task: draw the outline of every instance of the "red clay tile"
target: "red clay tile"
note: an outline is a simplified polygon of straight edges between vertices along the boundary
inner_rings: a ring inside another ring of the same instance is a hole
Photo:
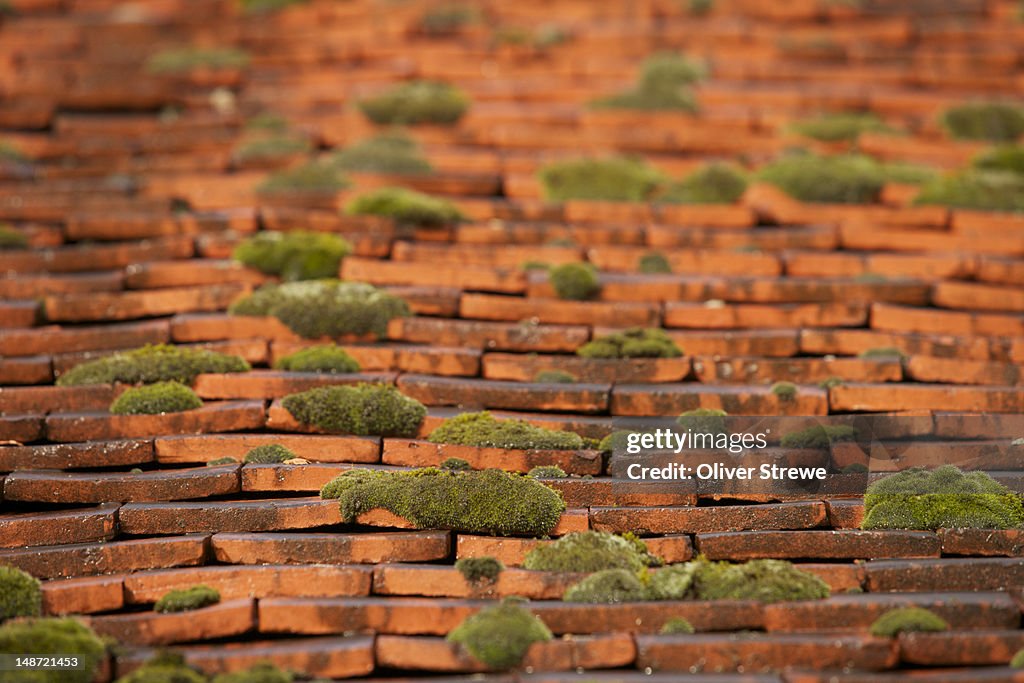
[[[435,444],[430,442],[398,439],[385,439],[381,460],[383,464],[413,467],[438,466],[447,458],[459,458],[467,461],[475,469],[495,468],[524,473],[538,465],[554,465],[562,468],[566,473],[580,475],[599,475],[602,471],[602,458],[599,451],[520,450],[514,449],[484,448],[447,444]]]
[[[38,471],[19,471],[9,475],[4,483],[4,498],[8,500],[53,503],[92,503],[188,499],[237,493],[240,489],[238,469],[235,465],[221,467],[135,473],[81,473]]]
[[[32,512],[0,516],[0,547],[11,548],[55,544],[68,544],[101,541],[112,539],[116,532],[116,517],[118,506],[112,503],[107,503],[93,508],[47,512]],[[4,479],[5,487],[15,475],[10,475]],[[4,497],[7,501],[16,499],[6,494],[6,487]]]
[[[591,508],[591,524],[594,529],[621,533],[629,531],[640,534],[702,533],[759,529],[807,529],[822,525],[826,519],[826,508],[824,503],[815,501],[784,503],[769,505],[742,505],[703,507],[621,508]]]
[[[98,635],[111,637],[126,645],[163,645],[200,640],[237,637],[255,629],[256,623],[255,601],[249,598],[226,600],[210,606],[183,612],[170,613],[145,612],[96,616],[90,617],[89,624]]]
[[[190,566],[202,563],[206,557],[209,535],[190,535],[172,537],[52,546],[0,551],[0,562],[20,568],[38,578],[64,578],[178,566]]]
[[[8,471],[42,469],[75,469],[99,467],[134,466],[153,462],[154,458],[153,442],[148,440],[121,440],[119,441],[91,441],[80,443],[48,444],[25,446],[6,445],[0,448],[0,471]]]
[[[830,559],[854,559],[914,557],[938,557],[940,550],[939,537],[932,533],[909,531],[804,530],[800,531],[752,531],[699,534],[696,538],[697,550],[712,559],[726,559],[739,560],[759,558]]]
[[[182,412],[156,415],[113,415],[106,413],[70,413],[52,414],[46,418],[46,431],[50,440],[62,442],[135,438],[147,436],[236,431],[263,427],[266,420],[263,401],[235,401],[229,402],[209,403],[200,408]]]
[[[101,576],[94,577],[63,579],[44,582],[42,586],[43,613],[47,615],[83,614],[102,612],[111,612],[121,609],[125,602],[122,576]]]
[[[285,534],[215,533],[211,542],[213,555],[218,561],[231,564],[307,564],[340,563],[375,563],[395,561],[418,562],[442,559],[448,556],[449,532],[425,531],[415,532],[340,534],[336,533],[289,533]]]

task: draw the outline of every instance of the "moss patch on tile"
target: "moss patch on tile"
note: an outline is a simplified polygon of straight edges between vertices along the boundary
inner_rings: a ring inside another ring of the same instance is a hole
[[[545,429],[517,419],[498,419],[485,410],[481,412],[465,413],[448,419],[433,431],[427,439],[432,442],[481,447],[513,449],[573,450],[580,450],[585,446],[580,435],[570,432]]]
[[[319,279],[337,277],[341,260],[351,252],[351,245],[343,238],[335,234],[323,232],[293,231],[286,232],[264,231],[246,239],[235,248],[232,254],[233,259],[267,274],[279,276],[286,281]]]
[[[470,107],[470,98],[460,89],[447,83],[431,81],[413,81],[398,85],[379,95],[361,100],[358,104],[359,108],[369,120],[376,124],[389,125],[404,125],[428,124],[454,125]]]
[[[461,558],[456,561],[455,568],[460,572],[467,582],[472,583],[492,582],[496,580],[505,567],[501,561],[492,557],[478,557],[474,558]]]
[[[969,170],[950,175],[942,176],[924,186],[913,202],[918,205],[936,205],[958,208],[987,211],[1018,212],[1024,211],[1024,176],[1014,172],[981,170]]]
[[[432,173],[433,168],[423,155],[419,145],[412,137],[400,132],[386,132],[350,145],[334,155],[335,166],[345,172],[354,172],[405,175],[420,175]]]
[[[260,662],[244,670],[219,674],[212,678],[211,683],[292,683],[296,678],[291,672],[283,670],[270,662]]]
[[[279,444],[263,444],[250,449],[243,458],[243,462],[253,464],[279,464],[298,457],[295,453],[286,447]]]
[[[542,571],[590,573],[608,569],[625,569],[636,573],[649,566],[658,566],[661,560],[649,553],[645,544],[631,534],[621,536],[601,531],[572,532],[551,543],[537,546],[528,553],[524,560],[523,568]]]
[[[241,357],[198,348],[183,347],[166,344],[146,346],[128,351],[120,352],[92,361],[81,363],[59,377],[56,383],[61,386],[70,386],[92,384],[111,384],[116,382],[133,384],[172,381],[190,384],[197,375],[205,373],[234,373],[250,371],[250,365]]]
[[[151,56],[146,62],[146,70],[153,74],[164,75],[170,75],[181,74],[200,69],[220,70],[245,68],[249,63],[249,57],[247,53],[235,48],[209,48],[189,46],[163,50]]]
[[[30,619],[9,621],[0,626],[0,652],[10,655],[47,656],[70,656],[79,658],[79,667],[74,669],[63,669],[58,672],[59,679],[50,676],[51,671],[29,672],[43,674],[32,678],[26,677],[17,680],[44,683],[58,680],[62,683],[92,683],[100,664],[106,653],[104,644],[88,626],[73,618],[34,618]]]
[[[968,528],[1001,529],[1024,527],[1024,505],[1023,498],[982,471],[966,473],[951,465],[945,465],[930,471],[920,468],[912,468],[869,484],[864,498],[865,512],[862,529],[902,529],[933,530],[941,528]]]
[[[170,591],[161,597],[154,606],[154,611],[162,613],[169,613],[189,611],[220,603],[220,593],[216,589],[203,585],[197,585],[186,589],[179,589]]]
[[[566,263],[551,268],[548,273],[549,281],[559,299],[574,301],[584,301],[592,299],[600,293],[601,285],[596,268],[590,263]]]
[[[109,411],[115,415],[151,415],[180,412],[203,407],[203,402],[190,387],[175,381],[166,381],[128,389],[112,402]]]
[[[639,202],[648,199],[665,179],[659,171],[641,160],[629,157],[610,157],[600,158],[589,157],[553,162],[543,167],[538,176],[544,188],[546,198],[551,201],[562,202],[569,200],[593,200]]]
[[[496,470],[474,471],[459,471],[425,468],[405,471],[393,471],[357,469],[344,472],[322,488],[321,496],[326,499],[339,499],[342,519],[351,523],[362,513],[380,507],[408,520],[420,529],[447,529],[470,533],[484,533],[503,536],[515,535],[542,536],[550,533],[558,523],[565,506],[560,493],[531,478]]]
[[[164,651],[159,653],[141,666],[128,674],[117,679],[114,683],[207,683],[207,677],[198,671],[188,666],[185,661],[184,656],[178,653]]]
[[[17,617],[36,617],[41,615],[42,607],[41,583],[29,574],[15,567],[0,565],[0,622]]]
[[[1024,107],[1012,103],[979,101],[966,103],[952,107],[943,112],[940,121],[951,137],[956,139],[981,140],[996,142],[1011,142],[1024,135]]]
[[[724,163],[710,163],[703,166],[681,180],[671,183],[656,198],[658,202],[673,204],[733,204],[742,196],[748,185],[745,173],[735,165]]]
[[[297,372],[314,372],[334,374],[345,374],[358,372],[360,368],[359,364],[345,349],[333,344],[305,348],[280,358],[274,364],[275,369]]]
[[[784,434],[780,442],[783,447],[792,448],[819,449],[828,448],[832,443],[854,441],[857,436],[857,430],[851,425],[823,425],[819,424],[800,430]]]
[[[490,668],[501,670],[509,669],[519,664],[533,643],[550,641],[553,637],[551,631],[518,600],[506,599],[499,604],[490,606],[467,618],[448,634],[447,641],[459,644],[476,659]]]
[[[576,352],[579,356],[590,358],[672,358],[682,356],[682,351],[665,331],[657,328],[641,328],[637,327],[598,337],[580,347]]]
[[[874,202],[878,197],[887,179],[884,169],[873,159],[859,155],[820,156],[804,153],[787,155],[761,169],[758,174],[760,179],[777,187],[795,199],[808,202],[863,204]]]
[[[897,637],[900,633],[919,632],[941,632],[949,629],[949,624],[942,617],[927,609],[916,607],[909,607],[905,608],[899,608],[888,611],[876,619],[870,626],[870,634],[877,637]]]
[[[29,245],[28,237],[23,233],[14,229],[9,226],[4,224],[0,224],[0,250],[26,249]]]
[[[306,163],[302,165],[277,171],[268,176],[257,188],[257,192],[264,194],[289,193],[335,193],[349,186],[349,181],[335,165],[325,160],[318,160]]]
[[[415,436],[426,415],[426,408],[422,403],[401,393],[396,387],[382,384],[363,383],[353,386],[337,386],[319,387],[284,397],[282,404],[295,419],[302,423],[316,426],[332,433],[397,437],[408,437]]]
[[[439,227],[464,221],[466,217],[453,202],[401,187],[386,187],[370,191],[355,198],[344,208],[348,215],[367,215],[387,217],[402,225],[411,225],[427,227]]]

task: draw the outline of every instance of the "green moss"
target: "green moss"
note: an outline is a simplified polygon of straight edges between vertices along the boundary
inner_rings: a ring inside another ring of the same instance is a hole
[[[577,349],[577,355],[589,358],[627,358],[636,357],[659,358],[670,358],[682,356],[682,352],[664,330],[653,328],[630,328],[623,331],[596,338]]]
[[[858,358],[865,359],[889,359],[904,360],[908,357],[901,349],[894,347],[875,347],[858,353]]]
[[[295,679],[293,674],[279,668],[271,662],[260,662],[247,669],[239,671],[219,674],[212,679],[211,683],[292,683]]]
[[[696,633],[692,624],[684,618],[678,617],[674,617],[667,620],[658,633],[664,635],[686,635]]]
[[[315,372],[335,374],[357,373],[360,369],[358,362],[342,348],[333,344],[327,344],[302,349],[279,359],[274,363],[274,367],[281,370],[299,372]]]
[[[238,462],[236,459],[228,456],[218,458],[211,460],[206,463],[206,466],[210,467],[223,465],[230,464],[234,464]]]
[[[871,624],[870,634],[877,637],[897,637],[900,633],[911,632],[941,632],[949,629],[949,624],[942,618],[930,610],[916,607],[907,607],[890,610],[879,617]]]
[[[337,337],[347,335],[385,335],[390,319],[409,316],[409,306],[401,299],[365,283],[341,282],[334,280],[317,280],[263,286],[248,296],[230,307],[229,312],[236,315],[276,317],[296,333],[306,338]]]
[[[286,232],[264,231],[246,239],[235,248],[232,255],[233,259],[267,274],[276,275],[287,281],[329,278],[337,276],[342,259],[351,252],[351,245],[341,237],[330,233],[299,231]]]
[[[566,263],[550,269],[548,274],[549,280],[559,298],[564,300],[583,301],[594,298],[601,291],[601,285],[595,268],[590,263]]]
[[[658,202],[680,204],[733,204],[744,194],[748,184],[744,173],[734,165],[723,163],[711,163],[703,166],[680,181],[672,183],[657,198]]]
[[[714,4],[714,0],[688,0],[688,10],[691,15],[696,16],[704,16],[708,14],[712,11]]]
[[[798,389],[796,385],[790,382],[785,381],[781,381],[773,384],[770,388],[771,393],[782,401],[792,401],[796,399],[798,393]]]
[[[826,425],[818,424],[799,431],[787,433],[781,439],[781,446],[788,448],[800,448],[821,449],[828,448],[833,443],[856,440],[857,431],[854,427],[847,425]]]
[[[599,99],[592,103],[597,108],[617,108],[658,111],[658,110],[695,112],[698,108],[696,101],[688,86],[703,78],[705,74],[704,67],[679,55],[667,53],[653,56],[645,61],[642,67],[638,84],[633,88],[617,95]]]
[[[186,665],[184,656],[177,653],[163,652],[158,654],[137,669],[128,674],[117,679],[116,683],[207,683],[206,676]]]
[[[523,564],[524,568],[533,570],[565,572],[593,572],[609,569],[625,569],[635,573],[648,566],[656,566],[661,561],[648,552],[645,544],[632,536],[627,537],[599,531],[587,531],[570,533],[551,543],[537,546],[527,554]]]
[[[205,373],[228,373],[245,372],[251,369],[248,363],[240,357],[203,349],[161,344],[141,347],[130,351],[118,352],[106,357],[77,365],[58,379],[57,384],[63,386],[91,384],[111,384],[116,382],[133,384],[172,381],[191,383],[197,375]]]
[[[392,385],[362,383],[354,386],[336,386],[320,387],[287,396],[282,400],[282,405],[299,422],[313,425],[332,433],[397,437],[411,437],[416,435],[426,415],[426,408],[422,403],[404,395]]]
[[[26,156],[14,145],[5,140],[0,140],[0,162],[13,162],[18,163],[27,161]]]
[[[564,602],[570,602],[596,604],[609,604],[642,601],[647,599],[645,587],[638,578],[636,573],[627,569],[607,569],[593,573],[567,589],[563,597]]]
[[[531,468],[528,473],[528,476],[536,478],[565,478],[569,475],[561,468],[553,465],[542,465]]]
[[[879,164],[887,182],[915,185],[919,185],[933,181],[939,177],[939,173],[933,168],[917,164],[902,162],[887,162]]]
[[[400,224],[430,227],[439,227],[463,221],[466,217],[453,202],[408,189],[399,187],[386,187],[370,191],[355,198],[344,209],[348,215],[368,215],[390,217]]]
[[[293,451],[279,444],[264,444],[255,447],[249,450],[244,457],[243,461],[246,463],[259,464],[278,464],[298,457]]]
[[[490,668],[502,670],[514,667],[520,663],[531,645],[536,642],[552,641],[552,634],[542,621],[515,600],[505,599],[499,604],[490,606],[467,618],[447,635],[447,640],[461,645],[475,658]]]
[[[473,469],[470,463],[466,460],[461,458],[449,457],[442,461],[439,466],[441,469],[448,470],[455,470],[464,471]]]
[[[448,529],[470,533],[539,536],[549,534],[558,523],[565,506],[560,494],[531,478],[498,470],[458,471],[426,468],[406,471],[354,469],[343,473],[323,487],[320,494],[324,499],[339,499],[342,518],[348,522],[354,521],[359,514],[377,508],[384,508],[424,529]]]
[[[841,386],[844,384],[844,380],[841,377],[831,376],[821,381],[816,385],[820,388],[827,390],[834,387]]]
[[[572,384],[577,382],[576,376],[569,372],[558,370],[544,370],[536,373],[533,379],[534,382],[541,383],[555,383]]]
[[[548,200],[558,202],[570,200],[594,200],[639,202],[648,199],[664,179],[661,173],[641,160],[628,157],[614,157],[600,158],[587,157],[550,163],[541,169],[539,176]]]
[[[433,169],[430,163],[424,158],[416,141],[403,133],[391,132],[382,134],[351,145],[335,155],[334,162],[339,169],[348,172],[356,172],[407,175],[417,175],[430,173]]]
[[[151,415],[186,411],[202,407],[203,402],[190,387],[175,381],[166,381],[128,389],[112,402],[109,409],[113,415]]]
[[[895,131],[874,114],[863,112],[845,112],[847,113],[829,114],[797,122],[792,127],[796,132],[804,136],[825,142],[855,142],[862,133],[869,132],[891,133]]]
[[[503,563],[495,558],[491,557],[480,557],[476,558],[461,558],[456,561],[455,567],[469,583],[491,582],[496,581],[498,577],[505,567]]]
[[[240,0],[242,6],[245,12],[249,14],[256,14],[267,13],[277,11],[293,5],[304,4],[309,0]]]
[[[952,137],[959,139],[984,140],[995,142],[1010,142],[1019,138],[1024,132],[1024,108],[1014,104],[995,102],[973,102],[956,106],[946,110],[941,117],[941,123]]]
[[[648,575],[647,580],[644,599],[651,600],[682,600],[696,597],[693,593],[695,576],[702,565],[696,562],[689,562],[669,566]]]
[[[824,157],[808,154],[790,154],[761,169],[758,175],[763,180],[778,187],[787,194],[802,201],[813,202],[846,203],[861,204],[875,201],[887,179],[883,168],[871,158],[857,155],[848,155]]]
[[[241,162],[278,159],[298,154],[303,154],[312,151],[312,145],[308,139],[303,136],[283,134],[285,135],[262,136],[243,140],[234,150],[234,158]]]
[[[451,34],[472,23],[476,22],[479,18],[479,13],[474,6],[463,4],[449,4],[432,8],[423,14],[419,22],[419,28],[423,33],[433,36],[442,36]]]
[[[4,680],[14,683],[92,683],[101,662],[106,656],[105,645],[90,628],[73,618],[36,618],[10,621],[0,626],[0,652],[9,655],[50,656],[71,656],[79,658],[79,667],[74,669],[52,670],[25,670],[17,672],[17,676],[7,671]]]
[[[1017,173],[992,171],[969,170],[939,178],[925,185],[914,201],[916,205],[937,205],[958,208],[992,211],[1019,212],[1024,211],[1024,177]]]
[[[41,587],[40,582],[29,574],[14,567],[0,565],[0,622],[15,617],[35,617],[41,615],[42,604]]]
[[[214,48],[184,47],[164,50],[153,55],[146,62],[146,70],[154,74],[182,74],[198,69],[211,69],[216,70],[245,68],[249,62],[249,56],[243,51],[232,48]]]
[[[698,600],[755,600],[768,603],[787,601],[821,599],[827,598],[830,593],[828,586],[817,576],[801,571],[791,563],[780,560],[753,560],[739,564],[724,562],[711,562],[700,558],[696,562],[697,567],[694,574],[692,592]]]
[[[646,274],[667,274],[672,272],[671,266],[667,258],[660,252],[654,251],[643,254],[639,260],[637,266],[638,272]]]
[[[205,585],[198,585],[185,589],[179,589],[170,591],[161,597],[154,606],[154,611],[162,613],[170,613],[194,610],[215,604],[220,603],[220,595],[217,590]]]
[[[697,433],[724,434],[728,433],[726,418],[728,414],[725,410],[715,409],[700,408],[683,412],[675,421],[683,428]]]
[[[524,271],[537,270],[547,270],[552,266],[545,262],[534,260],[528,260],[520,264],[519,268]]]
[[[990,149],[980,154],[973,159],[972,166],[977,169],[985,171],[1008,172],[1024,176],[1024,146],[1018,145],[1002,145]]]
[[[359,102],[360,109],[368,119],[377,124],[412,125],[426,123],[450,125],[456,123],[470,106],[469,97],[461,90],[447,83],[427,81],[413,81],[395,86],[390,90],[377,96],[365,99]]]
[[[29,242],[27,236],[20,232],[4,224],[0,224],[0,250],[11,249],[24,249],[29,246]]]
[[[248,119],[245,124],[245,130],[263,134],[277,133],[278,134],[286,132],[289,128],[289,124],[287,119],[281,115],[269,112],[265,112],[254,116]]]
[[[304,192],[325,193],[335,193],[349,186],[349,181],[344,176],[333,164],[321,160],[309,162],[299,166],[276,171],[257,187],[257,192],[265,194]]]
[[[616,450],[622,452],[627,446],[627,440],[634,430],[617,430],[607,435],[600,440],[598,446],[599,450],[606,453],[611,453]]]
[[[844,467],[839,471],[843,474],[862,474],[870,472],[868,466],[863,463],[852,463]]]
[[[443,443],[482,447],[513,449],[565,450],[579,450],[583,448],[583,442],[579,435],[571,432],[545,429],[517,419],[497,419],[488,412],[463,413],[447,420],[429,435],[428,440],[434,443]]]
[[[1024,504],[1021,497],[983,472],[964,473],[952,465],[945,465],[931,471],[920,468],[912,468],[869,484],[864,498],[865,514],[862,524],[862,529],[902,529],[933,530],[941,528],[979,528],[1006,529],[1024,526]]]
[[[1009,666],[1013,668],[1020,669],[1024,668],[1024,648],[1017,651],[1009,662]]]

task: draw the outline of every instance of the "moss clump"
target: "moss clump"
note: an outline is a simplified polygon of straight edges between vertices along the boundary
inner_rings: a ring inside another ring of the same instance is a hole
[[[831,376],[817,383],[817,387],[827,390],[834,387],[841,386],[844,384],[844,380],[839,377]]]
[[[312,151],[312,145],[307,138],[293,134],[282,134],[278,135],[262,135],[245,139],[235,148],[233,156],[238,162],[249,162],[280,159],[298,154],[304,154]]]
[[[405,125],[412,125],[425,123],[449,125],[456,123],[470,106],[470,99],[463,91],[447,83],[427,81],[414,81],[398,85],[386,92],[359,102],[359,107],[366,117],[376,124]]]
[[[684,618],[678,617],[674,617],[667,620],[658,633],[664,635],[677,635],[694,634],[695,630],[692,624]]]
[[[883,168],[875,161],[865,156],[849,155],[823,157],[809,154],[791,154],[761,169],[758,176],[764,181],[777,186],[787,194],[799,200],[810,202],[848,203],[861,204],[875,201],[887,179]]]
[[[336,277],[342,259],[351,252],[351,245],[344,239],[331,233],[298,231],[288,232],[265,231],[248,238],[235,248],[232,255],[233,259],[267,274],[277,275],[286,281],[318,279]]]
[[[855,142],[863,132],[877,132],[890,133],[895,131],[874,114],[863,112],[847,112],[836,114],[827,114],[816,118],[799,121],[792,126],[793,130],[801,135],[824,142]]]
[[[35,617],[41,614],[42,605],[41,586],[39,581],[24,571],[10,566],[0,566],[0,622],[15,617]]]
[[[796,385],[787,381],[779,381],[770,386],[770,390],[772,394],[782,401],[792,401],[796,399],[798,393],[798,389]]]
[[[660,329],[652,328],[630,328],[623,331],[599,337],[581,346],[576,352],[579,356],[590,358],[670,358],[682,356],[682,352],[667,333]]]
[[[113,415],[151,415],[186,411],[202,407],[203,402],[190,387],[175,381],[166,381],[128,389],[112,402],[109,409]]]
[[[449,529],[463,532],[502,535],[542,536],[550,533],[558,523],[565,506],[560,494],[531,478],[496,470],[474,471],[457,471],[425,468],[408,471],[392,471],[357,469],[345,472],[324,486],[320,493],[324,499],[339,499],[342,518],[348,522],[354,521],[359,514],[377,508],[384,508],[424,529]]]
[[[433,170],[431,164],[424,158],[416,141],[407,135],[400,133],[393,132],[381,134],[349,146],[335,155],[334,160],[336,167],[346,172],[355,172],[406,175],[415,175],[428,174]]]
[[[693,593],[699,600],[756,600],[768,603],[787,601],[821,599],[827,598],[830,593],[828,585],[815,575],[801,571],[790,562],[779,560],[753,560],[740,564],[733,564],[726,562],[710,562],[699,558],[693,580]]]
[[[453,470],[464,471],[473,469],[471,465],[466,459],[451,457],[442,461],[439,466],[441,469],[448,470]]]
[[[404,395],[395,387],[390,385],[361,383],[355,386],[336,386],[320,387],[287,396],[282,400],[282,404],[295,419],[302,423],[314,425],[329,432],[359,435],[370,435],[396,437],[414,437],[426,415],[426,408],[422,403]]]
[[[230,464],[234,464],[238,462],[236,459],[228,456],[218,458],[211,460],[206,463],[206,466],[211,467]]]
[[[827,448],[833,443],[851,441],[855,440],[857,436],[857,431],[854,427],[847,425],[824,425],[818,424],[798,431],[785,434],[780,442],[783,447],[792,448],[822,449]]]
[[[246,463],[257,464],[278,464],[298,457],[293,451],[279,444],[265,444],[255,447],[249,450],[244,457],[243,461]]]
[[[549,465],[531,467],[527,475],[534,478],[566,478],[568,475],[563,469],[557,466]]]
[[[70,656],[79,658],[79,665],[76,669],[24,671],[16,675],[8,674],[6,680],[29,683],[92,683],[100,663],[106,654],[104,644],[90,628],[73,618],[33,618],[21,620],[10,621],[0,626],[0,652],[9,655],[46,656]]]
[[[299,166],[278,171],[272,174],[262,183],[257,188],[257,192],[265,194],[304,192],[323,193],[335,193],[349,186],[349,182],[344,176],[334,165],[324,161],[312,161]]]
[[[563,597],[563,601],[570,602],[601,604],[607,604],[642,601],[648,599],[645,588],[635,572],[625,569],[606,569],[594,573],[567,589]]]
[[[952,465],[944,465],[931,471],[920,468],[912,468],[869,484],[864,498],[865,514],[862,524],[862,529],[900,529],[933,530],[943,528],[971,528],[1004,529],[1021,527],[1024,523],[1024,504],[1021,497],[983,472],[964,473]]]
[[[941,617],[927,609],[915,607],[892,609],[876,619],[870,627],[870,634],[877,637],[895,637],[904,632],[941,632],[949,629],[949,624]]]
[[[422,15],[419,22],[419,28],[425,34],[433,36],[442,36],[449,35],[474,22],[479,18],[479,13],[473,6],[463,4],[440,5],[429,10]]]
[[[870,471],[867,465],[863,463],[855,462],[844,467],[839,471],[843,474],[864,474]]]
[[[20,232],[6,225],[0,224],[0,250],[9,249],[24,249],[29,246],[29,242],[27,236]]]
[[[694,588],[694,579],[702,565],[696,562],[685,563],[672,565],[647,576],[644,599],[651,600],[681,600],[689,598],[696,599]]]
[[[715,409],[700,408],[684,412],[675,420],[682,428],[698,433],[715,435],[728,433],[726,418],[728,414],[725,410]]]
[[[368,215],[388,217],[400,224],[430,227],[438,227],[463,221],[466,217],[452,202],[400,187],[386,187],[368,192],[352,200],[346,207],[345,212],[350,215]]]
[[[248,363],[240,357],[208,350],[161,344],[146,346],[128,351],[115,353],[109,356],[80,364],[64,374],[57,381],[57,385],[66,386],[93,384],[111,384],[116,382],[133,384],[172,381],[191,383],[197,375],[205,373],[226,373],[245,372],[251,369]]]
[[[244,11],[249,14],[257,14],[273,12],[280,10],[292,5],[305,4],[309,0],[240,0],[242,6]]]
[[[973,167],[982,171],[1008,172],[1024,176],[1024,146],[1018,145],[1003,145],[988,150],[978,155],[972,162]]]
[[[492,582],[496,580],[505,567],[503,563],[495,558],[491,557],[480,557],[478,558],[462,558],[456,561],[455,567],[469,583]]]
[[[212,48],[184,47],[164,50],[153,55],[146,62],[146,70],[154,74],[181,74],[200,69],[222,70],[227,69],[238,69],[246,67],[250,61],[247,53],[241,50],[230,48]]]
[[[667,258],[660,252],[655,251],[643,254],[639,260],[637,266],[638,272],[646,274],[667,274],[672,272],[671,266]]]
[[[732,164],[720,163],[712,163],[705,165],[682,180],[671,184],[657,198],[658,202],[680,204],[733,204],[744,194],[748,184],[744,173]]]
[[[904,360],[909,356],[900,349],[895,347],[875,347],[861,352],[857,356],[862,359],[891,359]]]
[[[958,139],[983,140],[994,142],[1010,142],[1019,138],[1024,132],[1024,108],[1017,105],[997,102],[974,102],[956,106],[946,110],[941,117],[941,122],[951,136]]]
[[[219,674],[212,679],[210,683],[292,683],[296,679],[292,673],[281,669],[269,662],[260,662],[249,668],[241,671]]]
[[[1010,667],[1019,669],[1024,668],[1024,648],[1017,651],[1012,658],[1009,663]]]
[[[660,54],[647,59],[642,66],[639,81],[633,88],[622,93],[596,100],[592,105],[598,108],[615,108],[654,111],[678,111],[695,112],[698,108],[696,100],[689,86],[705,76],[705,70],[703,66],[676,54]]]
[[[914,201],[916,205],[933,205],[980,210],[1014,212],[1024,212],[1024,177],[1017,173],[973,170],[941,177],[925,185]]]
[[[588,531],[570,533],[549,544],[537,546],[527,554],[523,564],[524,568],[533,570],[565,572],[594,572],[609,569],[625,569],[635,573],[646,567],[660,565],[660,560],[648,552],[645,544],[634,536],[619,536],[607,532]]]
[[[541,383],[553,383],[572,384],[577,382],[576,376],[569,372],[558,370],[544,370],[536,373],[533,379],[534,382]]]
[[[428,440],[434,443],[443,443],[482,447],[513,449],[566,450],[581,450],[584,445],[581,436],[572,432],[545,429],[517,419],[497,419],[485,410],[481,412],[463,413],[447,420],[429,435]]]
[[[593,298],[601,291],[601,286],[596,269],[589,263],[566,263],[550,269],[548,276],[557,296],[562,300],[585,301]]]
[[[571,200],[596,200],[638,202],[646,200],[664,180],[662,174],[641,160],[627,157],[608,157],[604,158],[584,158],[554,162],[543,167],[539,175],[547,199],[556,202]]]
[[[336,374],[345,374],[358,372],[360,368],[359,363],[347,353],[344,349],[333,344],[315,346],[300,350],[279,359],[274,363],[274,367],[281,370],[297,372],[314,372]]]
[[[248,296],[230,307],[229,312],[235,315],[276,317],[296,333],[306,338],[336,337],[347,335],[385,334],[390,319],[409,315],[408,305],[401,299],[365,283],[316,280],[263,286]]]
[[[220,595],[217,590],[205,585],[197,585],[189,588],[169,591],[158,600],[154,607],[154,611],[164,613],[182,612],[199,609],[220,602]]]
[[[142,666],[117,680],[116,683],[207,683],[207,677],[186,665],[183,654],[168,652],[162,652],[153,657]]]
[[[552,641],[553,635],[543,622],[521,605],[518,600],[505,599],[501,603],[487,607],[466,619],[448,634],[447,640],[461,645],[476,659],[490,668],[502,670],[512,668],[520,663],[531,645],[536,642]]]

